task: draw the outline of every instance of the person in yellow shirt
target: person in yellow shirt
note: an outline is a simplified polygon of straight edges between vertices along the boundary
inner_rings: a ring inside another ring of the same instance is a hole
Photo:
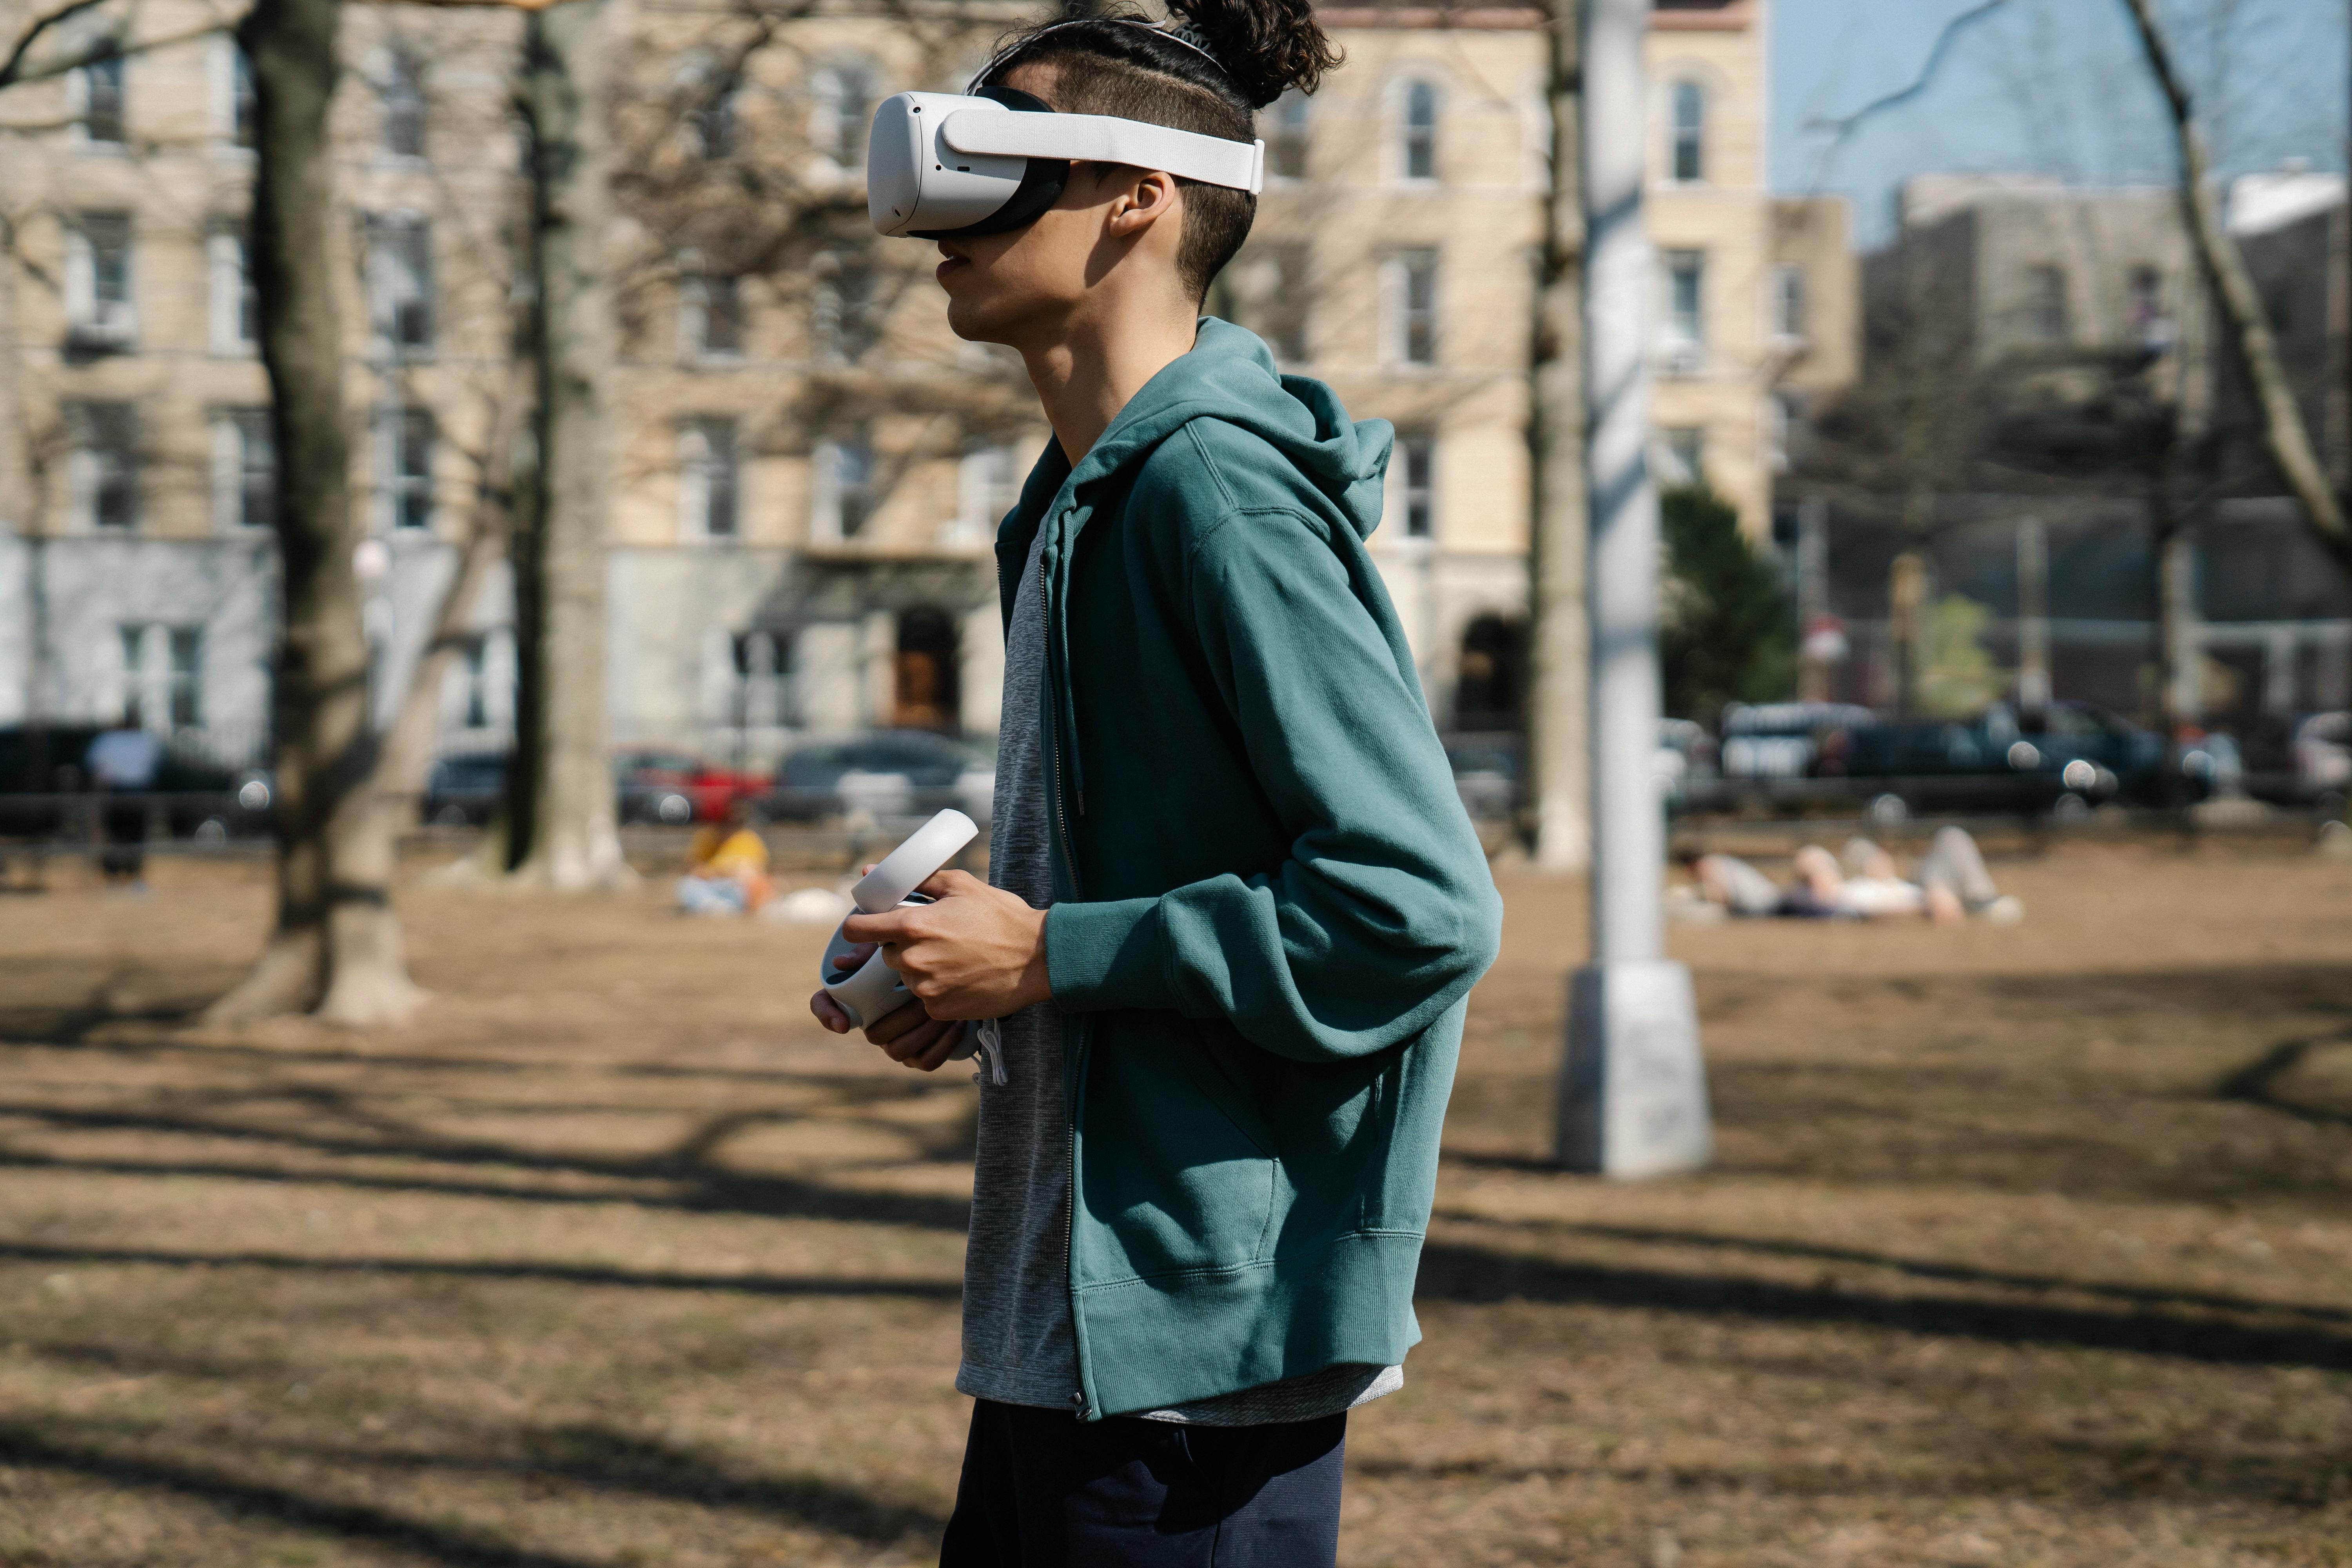
[[[749,805],[740,799],[730,805],[723,824],[708,825],[698,830],[689,849],[688,872],[677,884],[677,900],[681,911],[700,914],[745,914],[756,910],[772,894],[767,846],[756,828]]]

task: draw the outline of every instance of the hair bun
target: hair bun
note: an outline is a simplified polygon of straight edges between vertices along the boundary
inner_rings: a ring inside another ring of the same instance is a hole
[[[1342,58],[1322,31],[1309,0],[1168,0],[1171,13],[1183,22],[1171,32],[1213,57],[1255,109],[1270,104],[1290,87],[1311,92]]]

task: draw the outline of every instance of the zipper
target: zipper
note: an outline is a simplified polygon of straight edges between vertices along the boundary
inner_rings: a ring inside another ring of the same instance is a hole
[[[1066,1193],[1063,1278],[1069,1300],[1075,1351],[1076,1313],[1072,1271],[1077,1184],[1076,1126],[1087,1032],[1083,1021],[1073,1026],[1066,1021],[1065,1027],[1076,1027],[1078,1041],[1065,1074],[1066,1118]],[[1067,730],[1056,672],[1057,639],[1052,635],[1058,621],[1050,587],[1047,551],[1039,552],[1041,616],[1045,622],[1048,680],[1055,688],[1053,703],[1041,705],[1041,717],[1049,713],[1055,731]],[[1078,872],[1065,811],[1062,769],[1063,735],[1055,734],[1051,747],[1053,812],[1073,899],[1080,897]],[[1085,1374],[1082,1364],[1077,1371],[1081,1387],[1072,1397],[1078,1419],[1084,1421],[1094,1414],[1084,1392]]]

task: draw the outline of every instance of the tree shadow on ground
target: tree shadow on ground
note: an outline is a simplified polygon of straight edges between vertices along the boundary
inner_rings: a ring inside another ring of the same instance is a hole
[[[2197,1307],[2221,1311],[2285,1315],[2319,1322],[2352,1324],[2352,1309],[2315,1306],[2223,1294],[1999,1270],[1981,1267],[1773,1238],[1726,1237],[1705,1232],[1541,1219],[1507,1219],[1441,1210],[1434,1217],[1452,1224],[1584,1236],[1650,1246],[1738,1252],[1770,1257],[1847,1264],[1917,1278],[2035,1292],[2076,1294],[2154,1307]]]
[[[2272,1327],[2148,1310],[2127,1313],[2044,1304],[2009,1303],[1959,1296],[1891,1296],[1822,1286],[1809,1288],[1758,1279],[1572,1262],[1434,1240],[1423,1251],[1416,1299],[1482,1305],[1511,1300],[1680,1313],[1713,1318],[1858,1327],[2020,1346],[2063,1346],[2150,1355],[2213,1364],[2305,1366],[2352,1373],[2352,1338],[2305,1326]]]
[[[0,1260],[83,1266],[147,1266],[199,1268],[247,1268],[302,1273],[537,1281],[600,1288],[721,1292],[762,1296],[903,1297],[947,1300],[961,1299],[960,1281],[838,1276],[634,1270],[601,1265],[496,1259],[440,1259],[387,1257],[320,1257],[289,1253],[179,1251],[158,1248],[69,1247],[22,1242],[0,1242]]]

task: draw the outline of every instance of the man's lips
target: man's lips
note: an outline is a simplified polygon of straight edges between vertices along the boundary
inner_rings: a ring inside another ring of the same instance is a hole
[[[940,247],[942,259],[935,270],[935,279],[943,284],[950,274],[971,265],[969,256],[943,242]]]

